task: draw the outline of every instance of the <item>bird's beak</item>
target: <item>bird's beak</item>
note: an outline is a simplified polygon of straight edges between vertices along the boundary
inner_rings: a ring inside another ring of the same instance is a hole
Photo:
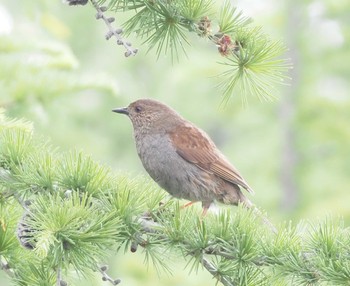
[[[122,114],[129,115],[129,112],[127,107],[123,107],[125,108],[118,108],[111,110],[114,112]]]

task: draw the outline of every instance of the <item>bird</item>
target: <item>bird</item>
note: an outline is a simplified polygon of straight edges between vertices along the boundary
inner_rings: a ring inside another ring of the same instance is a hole
[[[129,117],[133,126],[136,150],[144,168],[153,180],[173,197],[190,201],[187,205],[197,202],[202,202],[203,214],[204,216],[212,204],[218,202],[229,205],[236,205],[241,204],[248,208],[255,208],[253,204],[243,193],[242,188],[249,193],[254,194],[253,190],[235,167],[229,161],[217,147],[207,133],[184,118],[172,108],[163,103],[152,99],[146,98],[136,100],[125,107],[113,109],[112,111]]]

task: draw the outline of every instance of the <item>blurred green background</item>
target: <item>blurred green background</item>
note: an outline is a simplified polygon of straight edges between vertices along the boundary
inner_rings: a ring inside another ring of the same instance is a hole
[[[133,176],[145,173],[137,157],[133,141],[131,124],[127,118],[112,113],[110,109],[126,105],[137,98],[150,97],[169,104],[185,117],[209,133],[219,147],[242,173],[257,194],[251,199],[268,214],[276,224],[291,220],[297,223],[300,219],[313,220],[329,215],[344,217],[346,224],[350,223],[350,19],[350,2],[346,0],[300,1],[275,1],[241,0],[233,2],[276,40],[281,38],[290,49],[285,56],[291,58],[294,68],[290,71],[291,81],[280,89],[278,99],[272,102],[262,102],[250,96],[248,106],[243,106],[239,93],[233,96],[227,106],[222,106],[222,93],[217,87],[219,79],[214,76],[224,71],[224,67],[218,64],[220,57],[213,45],[194,36],[192,45],[178,63],[172,64],[170,57],[162,56],[157,61],[155,54],[132,35],[127,38],[140,50],[136,57],[125,58],[123,49],[112,40],[105,41],[106,26],[95,18],[95,12],[91,6],[71,7],[59,1],[46,0],[28,1],[1,0],[0,5],[0,107],[6,109],[8,116],[25,118],[32,121],[37,135],[48,139],[61,150],[77,149],[91,155],[94,159],[118,172],[125,172]],[[206,272],[188,275],[185,265],[174,258],[173,275],[160,274],[144,265],[142,254],[130,254],[110,261],[111,272],[122,279],[122,285],[216,285]],[[104,285],[98,277],[77,285]],[[117,24],[123,23],[129,15],[116,14]],[[9,282],[0,271],[0,284],[6,286]]]

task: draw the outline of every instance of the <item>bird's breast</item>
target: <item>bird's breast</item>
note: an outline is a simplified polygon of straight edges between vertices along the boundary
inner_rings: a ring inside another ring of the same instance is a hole
[[[146,135],[141,138],[136,138],[136,146],[138,154],[146,170],[153,178],[158,175],[165,168],[165,172],[169,166],[174,163],[178,156],[175,149],[172,145],[169,137],[165,134],[158,134],[154,135]]]
[[[200,201],[204,200],[209,201],[213,200],[212,187],[208,181],[209,174],[203,171],[196,166],[183,159],[176,151],[168,135],[156,134],[158,135],[147,136],[143,136],[142,139],[138,138],[136,140],[137,151],[140,158],[145,169],[152,178],[155,181],[164,189],[173,196],[178,198],[182,198],[194,201]]]

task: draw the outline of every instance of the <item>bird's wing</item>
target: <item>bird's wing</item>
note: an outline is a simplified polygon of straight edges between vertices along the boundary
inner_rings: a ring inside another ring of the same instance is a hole
[[[229,163],[216,147],[210,138],[202,131],[191,125],[184,125],[186,126],[177,127],[170,135],[173,145],[176,149],[176,151],[182,158],[191,163],[194,164],[203,170],[214,174],[219,177],[231,183],[239,185],[251,193],[255,193],[253,191],[245,181],[236,168]]]

